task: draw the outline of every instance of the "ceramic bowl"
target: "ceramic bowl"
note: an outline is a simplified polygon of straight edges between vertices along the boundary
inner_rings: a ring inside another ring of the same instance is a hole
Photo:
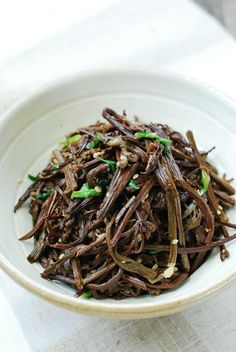
[[[13,207],[17,199],[31,182],[26,178],[27,173],[36,174],[46,163],[52,150],[68,131],[93,123],[100,117],[103,107],[110,107],[119,112],[125,108],[130,119],[136,114],[144,121],[165,123],[182,132],[192,129],[201,148],[207,150],[216,145],[210,157],[221,173],[225,172],[230,176],[236,176],[236,126],[235,122],[236,104],[212,88],[175,74],[160,70],[154,71],[137,71],[125,69],[116,71],[110,70],[82,73],[65,78],[43,87],[13,107],[0,121],[0,266],[17,282],[32,292],[51,302],[76,311],[109,317],[127,319],[155,317],[180,311],[204,299],[214,292],[223,290],[236,276],[236,242],[228,243],[227,247],[231,254],[230,258],[221,263],[218,250],[214,250],[205,263],[178,289],[166,292],[158,296],[145,296],[117,301],[110,299],[102,300],[75,298],[73,290],[63,285],[45,280],[40,277],[41,268],[39,264],[30,264],[25,258],[32,248],[32,241],[19,242],[18,238],[32,227],[31,218],[25,206],[14,215]],[[232,222],[236,222],[236,212],[232,209],[229,213]]]

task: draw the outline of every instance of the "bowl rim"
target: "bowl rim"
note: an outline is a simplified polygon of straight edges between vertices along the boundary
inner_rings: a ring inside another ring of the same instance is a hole
[[[32,293],[50,302],[65,308],[88,314],[121,319],[141,319],[170,314],[183,310],[191,306],[195,303],[201,301],[217,291],[233,282],[236,276],[236,269],[214,284],[202,289],[201,294],[197,293],[188,293],[188,295],[170,302],[161,302],[155,301],[147,303],[143,302],[139,305],[123,305],[116,301],[114,305],[107,304],[106,300],[100,301],[81,299],[65,295],[35,282],[17,269],[0,253],[0,266],[12,279]],[[14,120],[14,116],[17,112],[30,104],[42,94],[44,95],[58,87],[88,77],[92,77],[117,74],[137,75],[174,80],[200,90],[204,93],[212,96],[216,99],[223,101],[226,105],[236,109],[236,105],[234,101],[223,93],[207,84],[181,74],[160,68],[150,69],[126,67],[120,68],[111,68],[79,71],[56,79],[48,83],[41,84],[28,95],[17,102],[2,115],[0,119],[0,129],[2,130],[9,121]]]

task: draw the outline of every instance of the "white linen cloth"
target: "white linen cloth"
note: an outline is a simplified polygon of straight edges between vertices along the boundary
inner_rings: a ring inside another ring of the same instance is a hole
[[[13,44],[6,50],[0,48],[0,112],[4,111],[15,101],[42,83],[71,72],[100,67],[107,67],[128,65],[142,67],[161,67],[180,72],[211,84],[236,100],[236,47],[235,42],[216,21],[188,0],[112,0],[86,1],[93,6],[91,15],[88,7],[79,12],[82,1],[73,2],[73,6],[78,6],[78,16],[75,15],[76,8],[66,12],[71,0],[57,2],[61,12],[65,6],[65,16],[59,16],[53,28],[49,20],[42,24],[42,33],[38,28],[40,21],[40,11],[35,26],[31,18],[32,36],[23,27],[23,34],[27,33],[26,50],[13,58],[6,60],[15,53]],[[82,315],[74,312],[70,312],[52,305],[32,295],[17,285],[2,272],[0,272],[0,350],[4,352],[24,351],[41,352],[75,352],[136,351],[175,352],[234,351],[236,347],[236,286],[232,286],[200,305],[178,314],[160,318],[140,321],[115,321]],[[34,34],[38,44],[29,48],[34,42]],[[18,39],[24,42],[19,34]],[[3,29],[0,24],[0,34]]]

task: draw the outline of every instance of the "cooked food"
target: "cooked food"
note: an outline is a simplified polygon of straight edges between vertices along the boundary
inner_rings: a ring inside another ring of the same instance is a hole
[[[145,124],[128,120],[124,111],[122,116],[107,107],[102,114],[106,122],[98,122],[94,125],[79,129],[67,135],[60,148],[54,150],[47,166],[36,176],[28,175],[33,182],[19,200],[15,208],[16,212],[28,198],[27,205],[33,220],[33,229],[21,237],[20,241],[34,238],[34,247],[28,258],[30,263],[38,262],[43,266],[42,278],[59,281],[74,288],[77,296],[100,298],[110,297],[118,299],[146,294],[157,295],[166,290],[177,288],[181,284],[203,263],[214,248],[218,249],[222,262],[230,255],[224,244],[234,239],[236,235],[230,235],[227,228],[236,226],[230,223],[225,211],[235,205],[232,196],[235,192],[230,180],[219,176],[215,167],[207,161],[208,152],[199,151],[192,132],[187,131],[187,139],[169,126],[156,123]]]

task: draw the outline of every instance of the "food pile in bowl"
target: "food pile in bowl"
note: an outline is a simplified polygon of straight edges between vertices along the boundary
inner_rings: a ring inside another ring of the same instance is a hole
[[[187,131],[186,138],[166,125],[156,123],[144,124],[138,121],[132,122],[127,119],[125,112],[121,116],[107,107],[102,114],[106,121],[82,128],[68,134],[59,148],[54,150],[47,166],[37,175],[28,175],[32,183],[19,200],[15,207],[15,212],[26,202],[33,221],[33,229],[19,239],[23,240],[34,239],[34,247],[28,258],[30,263],[38,262],[43,266],[42,278],[59,281],[74,288],[77,296],[100,298],[110,297],[120,299],[147,294],[158,295],[164,291],[177,288],[205,261],[212,250],[216,247],[223,262],[229,255],[224,243],[235,239],[236,235],[230,235],[227,228],[236,228],[227,218],[226,210],[234,206],[233,195],[235,191],[226,177],[219,177],[216,168],[206,160],[210,151],[199,151],[192,131]]]

